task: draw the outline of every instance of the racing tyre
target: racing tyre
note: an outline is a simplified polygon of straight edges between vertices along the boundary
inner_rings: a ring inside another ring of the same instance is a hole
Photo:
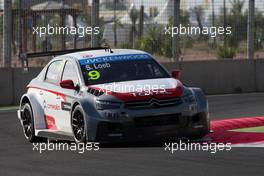
[[[79,104],[78,107],[77,105],[73,111],[71,121],[72,132],[73,132],[75,142],[78,143],[85,143],[87,142],[86,135],[87,137],[86,122],[83,109],[82,108]]]
[[[44,141],[47,139],[45,138],[35,136],[34,121],[32,110],[32,109],[29,103],[27,103],[23,105],[21,113],[21,118],[22,124],[24,135],[27,140],[32,143],[35,142],[39,142]]]

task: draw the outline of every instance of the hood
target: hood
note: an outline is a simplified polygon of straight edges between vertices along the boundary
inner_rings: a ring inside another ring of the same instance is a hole
[[[183,86],[181,82],[180,81],[173,78],[158,78],[160,79],[155,79],[139,80],[129,81],[110,83],[96,85],[90,86],[88,87],[92,88],[105,92],[105,94],[109,94],[114,96],[119,99],[125,101],[133,101],[148,100],[152,98],[159,99],[165,99],[169,98],[178,97],[182,95],[183,91]]]

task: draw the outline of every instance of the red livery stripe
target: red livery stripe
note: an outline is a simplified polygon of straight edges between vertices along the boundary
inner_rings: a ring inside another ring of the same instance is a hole
[[[47,115],[45,115],[46,127],[48,128],[46,129],[57,130],[57,127],[55,122],[55,118],[51,116]]]
[[[33,88],[31,89],[37,89],[49,92],[50,93],[60,96],[65,102],[67,99],[65,94],[55,91],[47,89],[37,87],[31,86],[27,86],[27,89]]]
[[[178,85],[176,88],[172,88],[160,90],[146,91],[147,92],[145,96],[144,94],[143,96],[144,92],[127,92],[123,93],[110,91],[103,88],[101,88],[94,86],[87,86],[89,87],[99,91],[101,91],[110,95],[112,95],[121,100],[125,101],[142,101],[149,100],[152,98],[161,99],[165,99],[175,97],[180,97],[182,94],[184,89],[182,83],[178,81]]]

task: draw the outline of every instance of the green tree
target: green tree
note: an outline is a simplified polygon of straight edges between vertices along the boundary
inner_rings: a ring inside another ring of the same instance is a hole
[[[189,12],[188,11],[180,10],[180,23],[183,25],[188,25],[190,23],[189,19],[190,15],[189,17]],[[170,22],[172,25],[172,19],[171,17]]]
[[[117,29],[118,27],[123,28],[123,25],[120,21],[120,19],[115,18],[113,22],[113,26],[112,29],[114,33],[114,46],[116,47],[118,43],[117,42]]]
[[[165,35],[161,37],[163,38],[162,42],[163,41],[161,45],[161,54],[164,56],[171,58],[172,56],[172,37],[169,35]],[[192,46],[192,42],[193,42],[192,38],[189,36],[183,36],[180,38],[181,48],[180,50],[184,50],[184,49],[189,47]],[[190,23],[189,20],[189,13],[186,11],[181,10],[180,13],[180,24],[186,26]],[[173,26],[173,20],[172,16],[169,20],[167,27],[172,26]]]
[[[247,39],[247,11],[243,11],[244,6],[245,4],[245,0],[230,0],[231,6],[230,10],[226,9],[226,27],[231,27],[232,34],[224,36],[223,35],[223,40],[225,36],[226,45],[224,47],[218,46],[217,51],[218,56],[219,58],[223,58],[225,56],[230,58],[231,56],[235,56],[235,55],[238,50],[240,42]],[[217,24],[216,25],[220,27],[224,27],[224,9],[222,8],[220,14],[216,20]]]
[[[196,6],[190,10],[196,15],[196,19],[198,24],[198,26],[202,32],[203,27],[202,22],[203,17],[204,19],[204,10],[202,6]],[[200,37],[202,37],[202,34],[200,34]]]
[[[152,25],[148,27],[147,31],[147,35],[145,36],[144,36],[138,40],[137,40],[136,44],[136,48],[142,50],[149,52],[153,54],[155,53],[158,54],[162,54],[162,49],[161,49],[163,46],[162,29],[164,29],[160,26],[156,25]]]
[[[136,23],[139,17],[139,11],[134,7],[133,7],[130,12],[129,15],[129,16],[131,20],[132,24],[130,32],[130,40],[132,43],[134,49],[135,46],[135,40],[137,33],[136,27]]]
[[[164,31],[164,26],[158,25],[151,25],[147,27],[146,35],[136,41],[136,48],[142,50],[155,54],[162,55],[168,57],[172,57],[172,37],[169,35],[165,35],[163,29]],[[186,11],[182,11],[181,9],[180,16],[180,23],[184,25],[188,25],[189,23],[189,13]],[[181,40],[182,45],[181,45],[183,48],[186,47],[186,43],[190,40],[190,37],[182,37]],[[170,18],[168,22],[167,27],[171,27],[173,23],[173,18]],[[128,45],[123,45],[126,46],[130,46]]]
[[[247,14],[245,11],[243,14],[243,9],[245,2],[244,0],[243,1],[237,0],[236,0],[231,1],[232,8],[231,6],[230,14],[227,15],[227,26],[233,27],[232,28],[232,35],[229,35],[227,38],[228,45],[231,47],[238,47],[238,46],[241,41],[246,39],[247,29]]]
[[[16,9],[18,8],[19,4],[19,0],[12,0],[12,7]]]
[[[263,48],[262,44],[264,39],[264,27],[263,29],[264,23],[264,18],[262,14],[262,12],[261,12],[256,9],[255,16],[255,24],[254,37],[254,41],[255,49],[258,50]]]

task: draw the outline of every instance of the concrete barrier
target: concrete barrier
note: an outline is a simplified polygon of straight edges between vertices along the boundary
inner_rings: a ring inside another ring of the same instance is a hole
[[[264,60],[257,60],[256,63],[255,67],[256,71],[255,76],[256,74],[255,80],[256,78],[256,91],[260,92],[264,92]]]
[[[257,60],[253,61],[243,60],[219,60],[215,61],[200,61],[182,62],[181,67],[183,71],[183,83],[188,86],[197,87],[201,88],[208,94],[223,94],[230,93],[253,92],[264,92],[264,60]],[[21,68],[6,69],[2,68],[0,70],[0,106],[2,106],[18,104],[21,96],[26,90],[26,86],[30,81],[33,78],[40,72],[42,68],[31,68],[28,73],[23,73]],[[176,68],[176,65],[172,63],[162,63],[170,71]]]
[[[183,72],[183,78],[182,76],[183,83],[189,86],[201,87],[207,94],[222,94],[240,92],[252,92],[256,91],[256,79],[255,81],[256,73],[256,62],[245,60],[218,60],[216,61],[199,61],[185,62],[181,63],[181,68]],[[170,71],[177,67],[173,64],[167,63],[162,64]],[[264,63],[261,67],[264,69]],[[261,70],[259,70],[259,74],[261,74]]]
[[[40,72],[42,68],[31,68],[29,72],[27,73],[23,73],[21,68],[15,68],[11,69],[1,68],[0,71],[0,92],[1,90],[0,97],[0,106],[17,105],[19,102],[21,97],[26,90],[26,87],[29,82]]]
[[[13,104],[13,76],[12,69],[1,68],[0,71],[0,102],[0,106],[9,105]]]
[[[21,68],[16,68],[18,69],[13,69],[13,80],[14,78],[13,87],[14,91],[13,92],[14,96],[13,97],[13,102],[16,104],[18,104],[22,95],[26,92],[26,87],[31,80],[38,75],[42,68],[30,68],[29,72],[27,73],[23,73]]]

